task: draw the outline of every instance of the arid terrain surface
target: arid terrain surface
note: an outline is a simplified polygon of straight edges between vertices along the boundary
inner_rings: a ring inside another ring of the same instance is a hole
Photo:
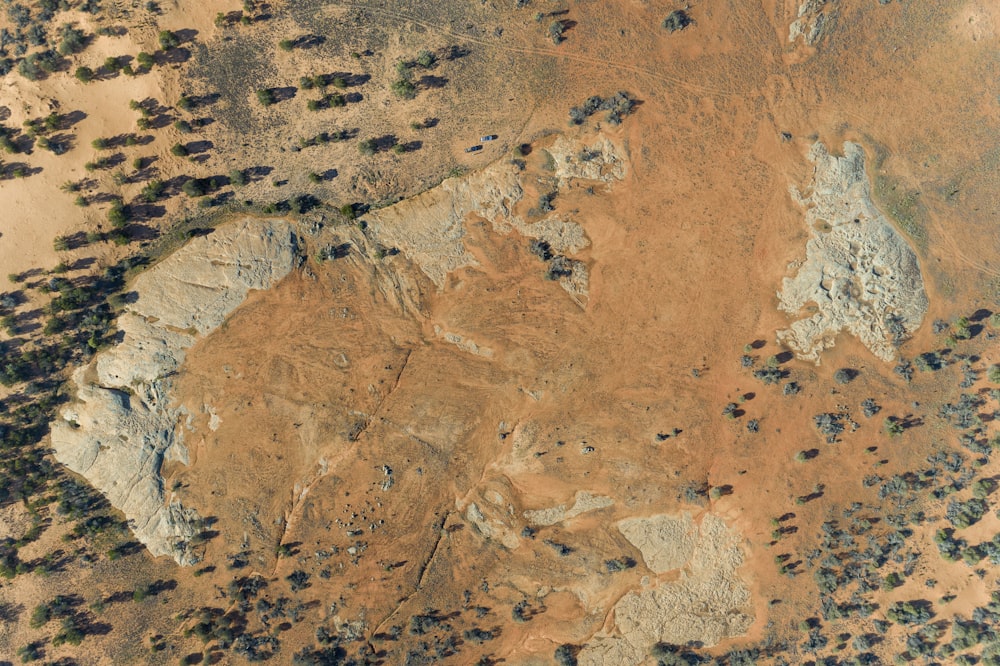
[[[0,9],[0,261],[11,282],[0,294],[0,664],[268,663],[285,664],[1000,664],[1000,468],[992,457],[1000,446],[1000,248],[995,227],[1000,208],[1000,9],[986,0],[489,1],[247,2],[19,0]]]

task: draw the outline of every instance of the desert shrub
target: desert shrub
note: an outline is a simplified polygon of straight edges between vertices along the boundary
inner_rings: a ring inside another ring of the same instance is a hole
[[[166,187],[164,183],[161,180],[155,179],[148,182],[143,188],[141,192],[142,198],[147,202],[151,203],[157,200],[163,193]]]
[[[129,212],[120,198],[116,198],[112,203],[107,215],[108,219],[114,228],[119,229],[127,224],[130,218]]]
[[[561,44],[565,39],[565,34],[566,26],[563,21],[556,20],[549,24],[548,33],[554,44]]]
[[[74,75],[77,79],[83,83],[87,83],[91,82],[94,78],[94,72],[91,68],[84,66],[79,66],[75,71]]]
[[[834,380],[839,384],[843,385],[849,383],[853,379],[854,373],[849,369],[843,368],[837,370],[834,374]]]
[[[283,39],[278,42],[278,47],[282,50],[288,52],[293,50],[294,44],[292,40],[287,39]]]
[[[269,89],[261,89],[256,91],[256,95],[259,103],[266,107],[274,104],[277,100],[273,91]]]
[[[421,50],[417,56],[416,61],[422,68],[429,68],[434,65],[437,59],[433,53],[427,50]]]
[[[37,81],[42,79],[49,73],[55,71],[58,66],[58,57],[51,51],[31,54],[18,63],[18,72],[25,78],[31,81]]]
[[[76,28],[73,24],[67,23],[62,28],[60,34],[61,40],[58,47],[58,53],[64,56],[79,53],[85,49],[87,44],[87,38],[85,33],[81,30]]]
[[[694,22],[687,13],[681,8],[670,13],[664,20],[662,26],[671,33],[684,29]]]
[[[402,99],[413,99],[416,95],[416,86],[411,81],[404,77],[398,79],[392,83],[391,88],[396,96]]]
[[[181,188],[184,193],[190,197],[199,197],[208,194],[212,188],[213,190],[211,180],[195,178],[191,178],[184,183]]]
[[[164,30],[159,32],[158,37],[159,44],[164,51],[167,51],[176,48],[180,43],[180,39],[176,34],[169,30]]]
[[[926,623],[933,616],[929,606],[926,602],[912,601],[910,602],[897,602],[891,605],[887,611],[886,616],[889,620],[898,624],[910,625]]]

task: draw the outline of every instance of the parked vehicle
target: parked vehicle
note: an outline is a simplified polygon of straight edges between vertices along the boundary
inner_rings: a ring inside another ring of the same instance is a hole
[[[480,140],[484,142],[496,140],[498,136],[494,134],[489,134],[491,135],[486,135],[482,136]]]
[[[479,151],[483,149],[484,148],[480,145],[476,145],[466,148],[465,151],[466,153],[470,153]]]

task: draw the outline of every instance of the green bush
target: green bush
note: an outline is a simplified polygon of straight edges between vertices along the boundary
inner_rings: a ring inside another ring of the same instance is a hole
[[[119,229],[125,226],[129,220],[129,213],[127,209],[124,205],[121,199],[115,199],[112,204],[107,214],[109,220],[114,228]]]
[[[400,78],[391,85],[392,90],[396,96],[402,99],[413,99],[416,95],[417,92],[416,87],[411,81],[406,78]]]
[[[75,71],[74,75],[77,79],[83,83],[87,83],[91,82],[94,78],[94,72],[91,68],[84,66],[79,66]]]
[[[166,51],[175,48],[180,45],[180,40],[176,34],[168,30],[164,30],[159,33],[158,38],[159,43],[162,49]]]
[[[274,104],[277,100],[274,92],[270,89],[261,89],[256,91],[256,95],[259,103],[266,107]]]
[[[424,68],[429,68],[433,66],[437,59],[434,54],[427,50],[421,50],[416,59],[417,63]]]
[[[78,53],[84,50],[87,43],[87,39],[86,35],[83,31],[76,28],[71,24],[67,23],[62,27],[60,35],[61,39],[58,49],[59,54],[65,56]]]

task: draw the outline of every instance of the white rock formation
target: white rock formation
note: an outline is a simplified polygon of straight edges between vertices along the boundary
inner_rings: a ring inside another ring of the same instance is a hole
[[[633,518],[622,520],[618,525],[618,529],[627,540],[640,550],[645,564],[653,572],[659,574],[683,567],[690,561],[698,540],[698,529],[688,512],[679,516],[661,515],[645,518]]]
[[[170,555],[180,564],[193,564],[198,560],[188,541],[201,529],[197,512],[168,497],[160,472],[165,458],[187,463],[187,455],[177,427],[183,410],[170,404],[171,375],[182,365],[185,350],[220,325],[244,300],[251,289],[269,289],[292,270],[296,259],[296,239],[287,221],[246,219],[219,227],[213,234],[195,239],[135,280],[136,299],[119,318],[119,328],[124,337],[120,344],[98,355],[92,364],[73,373],[78,401],[64,408],[51,430],[56,459],[83,476],[126,516],[137,538],[155,555]]]
[[[516,231],[526,237],[545,240],[556,253],[573,254],[589,245],[581,226],[557,213],[530,224],[514,213],[514,207],[524,196],[520,170],[515,166],[503,160],[466,176],[446,179],[439,186],[410,199],[371,213],[366,218],[368,228],[382,244],[397,248],[417,264],[439,289],[444,288],[448,274],[465,267],[477,266],[477,261],[464,245],[464,223],[468,216],[475,215],[489,222],[496,232],[504,234]],[[624,178],[627,166],[621,152],[608,138],[598,137],[590,145],[560,136],[549,149],[560,188],[577,179],[608,183]],[[560,278],[559,283],[579,305],[584,306],[587,298],[589,278],[585,263],[573,261],[572,274]]]
[[[807,46],[815,45],[821,38],[827,22],[832,14],[823,13],[828,0],[803,0],[799,7],[796,20],[790,24],[788,42],[794,42],[801,37]]]
[[[845,142],[843,158],[831,155],[823,144],[817,142],[811,149],[810,158],[816,166],[810,195],[804,197],[792,187],[792,195],[805,209],[805,220],[813,234],[806,247],[806,258],[794,278],[784,278],[778,306],[793,317],[812,304],[816,311],[809,317],[793,322],[787,330],[779,331],[777,337],[801,358],[818,362],[822,351],[833,345],[837,333],[846,331],[856,336],[880,359],[890,361],[896,357],[896,345],[919,328],[927,309],[928,303],[916,255],[906,241],[875,207],[870,198],[870,186],[864,165],[864,151],[857,144]]]
[[[587,491],[578,491],[574,499],[574,504],[570,507],[562,505],[545,509],[531,510],[524,511],[523,515],[530,524],[538,526],[550,526],[573,518],[584,513],[609,507],[614,504],[614,500],[605,496],[595,495]]]
[[[619,526],[624,536],[641,550],[645,564],[655,572],[676,571],[679,578],[645,589],[629,592],[614,606],[614,627],[598,634],[577,656],[580,666],[628,666],[643,663],[653,645],[659,642],[681,645],[696,641],[711,647],[724,639],[745,634],[754,621],[750,591],[736,572],[743,562],[738,535],[729,529],[721,518],[708,513],[696,528],[688,516],[657,516],[624,520]],[[676,563],[685,560],[680,568],[662,569],[669,562]],[[694,542],[688,544],[689,528],[694,530]],[[673,544],[671,534],[681,539],[682,545]],[[662,557],[659,549],[667,551]]]

